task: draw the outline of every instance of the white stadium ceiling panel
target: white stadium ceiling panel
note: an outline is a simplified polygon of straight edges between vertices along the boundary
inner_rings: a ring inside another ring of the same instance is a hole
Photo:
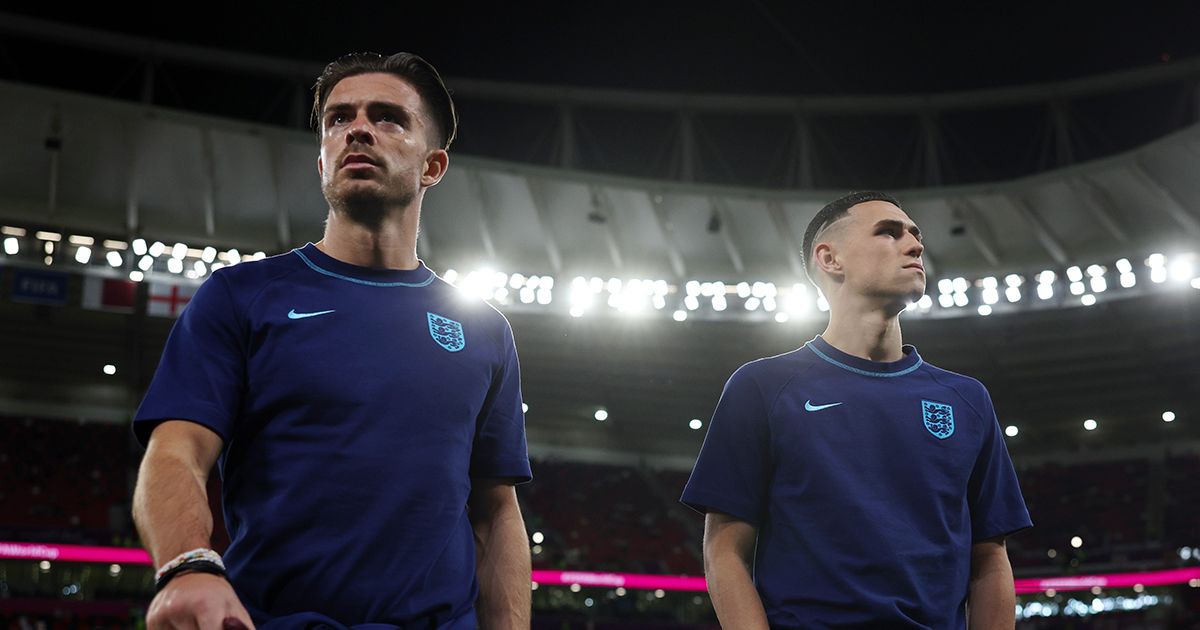
[[[0,221],[53,228],[94,230],[105,236],[143,235],[150,238],[274,253],[320,238],[326,210],[316,170],[317,144],[312,134],[2,82],[0,100],[14,114],[0,122]],[[845,191],[769,190],[646,180],[519,164],[455,155],[447,179],[427,193],[421,255],[437,268],[483,266],[528,274],[720,279],[794,282],[802,275],[797,254],[807,222],[825,202]],[[995,274],[1093,262],[1074,258],[1132,257],[1171,247],[1195,250],[1200,231],[1200,127],[1190,127],[1123,154],[1007,182],[894,192],[922,227],[936,272],[952,275]]]

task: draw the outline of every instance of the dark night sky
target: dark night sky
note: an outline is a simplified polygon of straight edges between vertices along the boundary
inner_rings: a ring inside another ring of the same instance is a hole
[[[413,51],[428,57],[446,76],[556,84],[682,91],[765,93],[845,93],[924,92],[988,87],[1073,78],[1200,55],[1200,2],[917,2],[809,1],[636,2],[443,3],[420,8],[413,3],[318,3],[305,12],[248,2],[235,7],[208,3],[158,3],[139,11],[113,12],[111,4],[68,13],[57,4],[10,9],[29,15],[129,34],[323,63],[350,50]]]

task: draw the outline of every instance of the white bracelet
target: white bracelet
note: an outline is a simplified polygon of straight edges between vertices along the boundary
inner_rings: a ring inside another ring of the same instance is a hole
[[[224,570],[224,564],[219,554],[211,549],[205,548],[198,548],[180,554],[157,570],[155,576],[156,582],[161,579],[164,574],[181,565],[189,562],[202,561],[212,562],[220,567]]]

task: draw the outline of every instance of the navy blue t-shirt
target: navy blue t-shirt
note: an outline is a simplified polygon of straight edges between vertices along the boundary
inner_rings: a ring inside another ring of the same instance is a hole
[[[874,362],[843,353],[817,337],[798,350],[745,364],[728,380],[681,500],[698,511],[721,511],[758,527],[753,576],[772,628],[863,627],[964,628],[972,544],[1032,526],[988,393],[979,381],[925,364],[913,346],[904,346],[904,358],[894,363]]]
[[[325,622],[335,627],[369,624],[429,628],[475,628],[475,549],[467,504],[473,477],[530,481],[517,356],[509,323],[497,310],[445,283],[423,264],[413,271],[362,268],[333,259],[311,244],[288,253],[217,270],[199,289],[172,330],[158,368],[132,427],[144,445],[155,425],[166,419],[185,419],[210,428],[225,441],[219,467],[223,482],[223,508],[231,543],[224,556],[232,585],[258,627],[298,627]]]

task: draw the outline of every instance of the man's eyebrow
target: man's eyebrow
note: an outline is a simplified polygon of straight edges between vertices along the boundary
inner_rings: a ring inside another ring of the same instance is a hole
[[[895,229],[907,230],[920,239],[922,233],[918,226],[894,219],[882,219],[875,224],[876,229],[883,227]]]
[[[403,112],[405,116],[411,119],[419,119],[416,113],[408,107],[396,102],[379,100],[381,101],[370,101],[366,103],[367,109],[389,109]],[[327,103],[322,113],[326,115],[333,112],[349,110],[354,108],[355,104],[344,102],[332,102]]]

